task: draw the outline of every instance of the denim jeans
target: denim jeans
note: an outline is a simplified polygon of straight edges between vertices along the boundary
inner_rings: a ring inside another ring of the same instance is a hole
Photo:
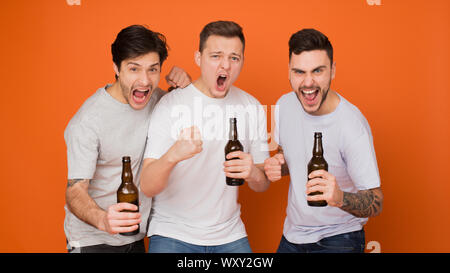
[[[142,240],[132,243],[121,246],[113,246],[105,244],[103,244],[88,246],[78,248],[73,248],[68,250],[69,253],[145,253],[145,246],[143,238]]]
[[[363,229],[362,230],[348,233],[341,234],[329,237],[324,238],[319,241],[315,243],[300,244],[296,244],[289,242],[283,235],[278,248],[277,253],[363,253],[365,246],[365,233]]]
[[[238,240],[225,244],[220,245],[208,246],[196,245],[188,243],[175,239],[156,235],[150,237],[148,253],[252,253],[247,237],[242,238]]]

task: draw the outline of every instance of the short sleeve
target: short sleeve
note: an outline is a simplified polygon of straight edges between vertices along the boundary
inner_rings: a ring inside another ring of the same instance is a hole
[[[257,119],[256,126],[254,129],[257,133],[255,138],[251,141],[251,145],[250,152],[253,158],[254,164],[262,164],[269,156],[269,147],[267,141],[268,138],[267,133],[267,126],[266,113],[262,105],[258,104],[257,107]]]
[[[362,134],[351,142],[344,151],[344,156],[347,166],[347,170],[353,182],[358,190],[365,190],[380,187],[380,180],[376,157],[372,139],[370,131],[365,130]]]
[[[96,169],[99,147],[99,141],[94,129],[85,123],[81,123],[73,124],[69,123],[64,133],[67,150],[68,179],[92,179]]]
[[[149,158],[158,159],[164,155],[177,139],[178,130],[173,126],[170,108],[165,105],[164,98],[156,105],[151,117],[147,137],[147,143],[144,155],[144,158]]]

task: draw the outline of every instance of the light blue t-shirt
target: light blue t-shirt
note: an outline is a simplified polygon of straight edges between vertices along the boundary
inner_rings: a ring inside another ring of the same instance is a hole
[[[319,116],[313,116],[305,112],[295,93],[291,92],[282,96],[277,103],[275,137],[276,142],[283,148],[285,159],[288,165],[291,178],[283,234],[289,242],[300,244],[317,242],[323,238],[354,231],[360,230],[369,218],[358,218],[336,207],[329,206],[323,207],[314,207],[308,206],[306,198],[307,165],[312,156],[314,137],[314,132],[321,132],[324,153],[324,157],[328,164],[328,172],[335,176],[341,191],[354,192],[380,187],[380,179],[370,126],[358,108],[353,105],[339,94],[340,101],[336,109],[330,114]]]

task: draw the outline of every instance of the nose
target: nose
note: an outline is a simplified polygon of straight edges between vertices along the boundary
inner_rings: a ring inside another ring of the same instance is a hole
[[[314,79],[310,73],[306,73],[304,77],[303,84],[303,86],[310,87],[312,87],[314,84]]]
[[[144,71],[139,75],[139,84],[145,86],[149,86],[147,85],[151,84],[151,78],[149,74]]]
[[[221,65],[222,69],[226,70],[230,68],[230,62],[228,58],[222,58]]]

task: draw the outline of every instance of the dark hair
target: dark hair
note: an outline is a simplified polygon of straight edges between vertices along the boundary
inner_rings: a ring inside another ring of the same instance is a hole
[[[328,38],[322,33],[314,29],[302,29],[292,35],[289,41],[289,61],[293,53],[297,55],[304,51],[321,50],[325,50],[330,60],[331,64],[333,63],[333,48]]]
[[[121,30],[112,44],[111,49],[113,61],[117,66],[119,70],[122,61],[126,59],[133,58],[152,52],[158,53],[161,67],[168,55],[168,48],[165,36],[157,32],[153,32],[143,25],[131,25]]]
[[[204,48],[206,42],[210,35],[214,35],[226,37],[228,38],[237,37],[240,39],[243,45],[243,51],[245,48],[245,40],[241,25],[240,27],[236,22],[228,21],[216,21],[208,24],[201,30],[200,36],[199,51],[202,52]]]

